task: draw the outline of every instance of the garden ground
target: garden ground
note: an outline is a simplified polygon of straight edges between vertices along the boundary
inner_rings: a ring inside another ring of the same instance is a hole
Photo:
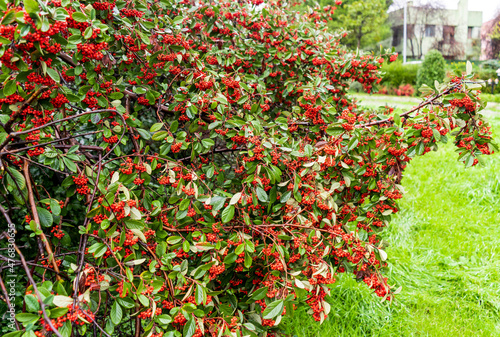
[[[390,263],[388,276],[390,281],[404,287],[393,303],[381,303],[379,298],[371,294],[364,283],[357,284],[350,275],[341,275],[332,290],[330,316],[321,326],[303,311],[296,312],[294,317],[284,320],[284,329],[287,334],[298,336],[443,336],[500,336],[500,158],[498,154],[485,158],[485,166],[466,169],[457,159],[453,146],[450,142],[438,150],[413,160],[405,172],[403,183],[407,193],[400,204],[401,210],[387,230],[387,237],[391,245],[387,250]],[[367,105],[374,106],[388,104],[406,109],[416,105],[418,99],[381,96],[356,95]],[[500,138],[500,104],[489,103],[485,113],[490,117],[497,143]]]

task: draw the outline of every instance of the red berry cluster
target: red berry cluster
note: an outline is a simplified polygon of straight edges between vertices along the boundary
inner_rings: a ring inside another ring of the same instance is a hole
[[[80,176],[74,176],[72,177],[73,181],[77,186],[77,192],[80,194],[85,195],[90,193],[90,189],[87,185],[88,181],[88,178],[87,177],[83,175],[78,175]]]

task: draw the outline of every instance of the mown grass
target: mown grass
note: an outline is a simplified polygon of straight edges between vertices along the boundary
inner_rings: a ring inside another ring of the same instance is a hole
[[[409,109],[419,104],[423,100],[419,97],[392,96],[390,95],[368,94],[364,93],[354,93],[350,95],[361,101],[363,105],[374,107],[378,107],[387,104],[391,106],[398,107],[402,109]],[[481,95],[481,97],[487,104],[486,108],[487,112],[500,112],[500,95]]]
[[[466,169],[456,161],[457,156],[452,144],[447,144],[438,151],[413,160],[405,172],[403,183],[407,193],[400,204],[401,210],[386,231],[386,235],[391,244],[387,250],[390,262],[388,274],[390,281],[404,287],[393,303],[380,303],[379,298],[369,292],[365,284],[358,284],[347,275],[340,277],[332,290],[330,301],[332,308],[329,318],[320,326],[304,310],[297,312],[293,318],[284,320],[283,328],[286,334],[298,336],[452,336],[500,336],[500,155],[486,157],[486,166]],[[490,114],[496,140],[500,138],[500,115]]]

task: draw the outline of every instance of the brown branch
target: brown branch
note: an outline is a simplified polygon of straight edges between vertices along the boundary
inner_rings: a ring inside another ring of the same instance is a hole
[[[34,148],[42,147],[55,143],[63,141],[70,139],[72,139],[72,137],[67,137],[65,138],[64,138],[36,145],[24,147],[22,148],[18,148],[14,150],[5,152],[0,152],[0,156],[6,154],[12,154]],[[80,151],[81,150],[105,151],[103,150],[106,150],[98,146],[91,146],[76,144],[79,145],[79,146]],[[52,147],[57,148],[68,149],[74,146],[75,145],[57,144]],[[90,132],[92,133],[87,133],[89,134],[93,134],[96,132]]]
[[[14,310],[14,308],[11,303],[9,297],[8,293],[2,278],[0,274],[0,286],[4,295],[5,299],[5,301],[7,304],[8,309],[7,312],[11,311],[9,310]],[[19,324],[18,323],[14,315],[14,322],[18,331],[20,330]]]
[[[56,273],[59,274],[59,269],[54,257],[54,254],[50,243],[41,229],[40,222],[34,198],[31,183],[29,171],[29,166],[28,161],[24,160],[23,168],[26,184],[28,194],[28,198],[31,208],[34,220],[37,226],[37,230],[41,232],[39,235],[41,239],[45,246],[45,248],[49,256],[49,263],[53,263],[52,264]],[[57,279],[60,280],[60,276],[57,274]]]
[[[247,150],[246,148],[237,148],[233,149],[229,148],[224,148],[226,149],[220,149],[197,155],[199,156],[203,156],[210,155],[216,153],[220,153],[231,152]],[[187,160],[191,158],[191,156],[187,157],[186,157],[176,160],[179,161],[183,161]]]
[[[37,268],[41,268],[52,272],[56,272],[49,266],[46,266],[35,263],[34,262],[26,261],[26,264],[33,267],[32,269]],[[11,260],[11,261],[14,265],[15,266],[19,266],[23,263],[19,260]],[[61,273],[57,274],[61,276],[64,278],[69,281],[70,277],[66,274],[61,272]],[[10,267],[7,265],[0,267],[0,271],[1,271]],[[0,256],[0,260],[5,260],[9,259],[4,256]],[[76,253],[72,253],[72,255],[74,254]]]
[[[405,117],[414,112],[432,103],[436,100],[452,91],[452,90],[457,88],[460,84],[456,84],[441,93],[426,101],[422,103],[408,111],[400,115],[401,117]],[[389,118],[390,119],[386,119],[372,122],[364,124],[356,125],[357,128],[367,127],[375,125],[383,124],[391,122],[393,122],[393,120]]]
[[[6,304],[7,304],[8,310],[13,310],[14,308],[11,303],[9,297],[9,295],[6,288],[4,283],[3,280],[0,274],[0,286],[4,295]],[[7,221],[8,226],[9,225],[13,223],[12,222],[6,210],[0,205],[0,211],[4,216]],[[21,330],[17,321],[14,316],[14,322],[16,326],[17,330]],[[10,262],[10,259],[8,259],[8,262]]]
[[[48,87],[42,86],[30,96],[27,100],[23,102],[19,109],[12,114],[9,120],[5,123],[4,128],[6,132],[11,133],[11,127],[15,120],[26,106],[30,104],[41,92],[47,88]],[[9,137],[8,135],[6,140],[6,142]],[[0,148],[2,147],[1,145]]]
[[[105,112],[113,112],[118,113],[117,110],[111,109],[99,109],[101,110],[96,110],[83,112],[79,114],[66,117],[66,118],[59,119],[34,128],[22,131],[11,133],[11,136],[16,136],[40,130],[46,127],[57,124],[59,123],[86,115],[91,114]]]
[[[48,87],[42,86],[36,92],[32,94],[32,96],[25,101],[23,103],[19,108],[18,110],[13,113],[8,121],[3,125],[2,125],[4,129],[7,133],[9,133],[5,139],[0,145],[0,149],[2,149],[10,142],[9,138],[14,137],[11,127],[12,125],[20,114],[22,110],[34,100],[43,90],[47,88]]]
[[[106,109],[102,109],[100,110],[96,110],[84,112],[77,115],[75,115],[64,118],[44,124],[44,125],[27,130],[9,133],[6,138],[2,144],[0,144],[0,150],[4,148],[10,141],[9,139],[17,136],[35,131],[40,130],[46,127],[65,121],[69,120],[89,114],[103,112],[117,112],[116,110]],[[123,116],[120,115],[122,114],[118,114],[122,119],[123,120]],[[14,117],[14,115],[10,118]]]

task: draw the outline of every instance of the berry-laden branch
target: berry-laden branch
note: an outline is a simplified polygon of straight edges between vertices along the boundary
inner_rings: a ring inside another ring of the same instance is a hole
[[[400,114],[400,118],[405,118],[415,111],[420,111],[424,107],[435,102],[442,97],[446,95],[455,90],[463,84],[455,84],[441,92],[436,94],[430,98],[421,103],[417,106],[405,112]],[[389,118],[383,120],[375,121],[359,125],[356,127],[368,127],[393,122],[394,118]]]
[[[233,1],[220,0],[195,6],[188,1],[115,2],[78,0],[24,1],[21,6],[1,5],[0,56],[2,79],[0,86],[0,213],[14,225],[26,256],[12,265],[29,279],[20,278],[20,287],[26,289],[23,306],[16,306],[16,317],[23,334],[41,336],[58,332],[64,336],[215,336],[258,336],[278,334],[283,317],[304,306],[320,324],[329,317],[328,294],[339,273],[347,273],[368,286],[379,297],[392,302],[399,292],[385,276],[387,260],[385,233],[404,193],[399,184],[411,159],[437,149],[441,142],[453,141],[465,166],[481,164],[483,156],[498,152],[487,121],[479,112],[483,107],[471,74],[450,78],[433,93],[426,91],[423,103],[399,115],[392,108],[366,109],[350,98],[347,91],[353,81],[359,82],[369,94],[381,79],[381,65],[398,59],[389,49],[377,55],[350,51],[339,41],[346,33],[329,34],[327,27],[335,8],[313,9],[302,15],[293,5],[255,0]],[[0,276],[5,279],[7,257],[0,256]],[[45,312],[39,313],[42,298]]]

